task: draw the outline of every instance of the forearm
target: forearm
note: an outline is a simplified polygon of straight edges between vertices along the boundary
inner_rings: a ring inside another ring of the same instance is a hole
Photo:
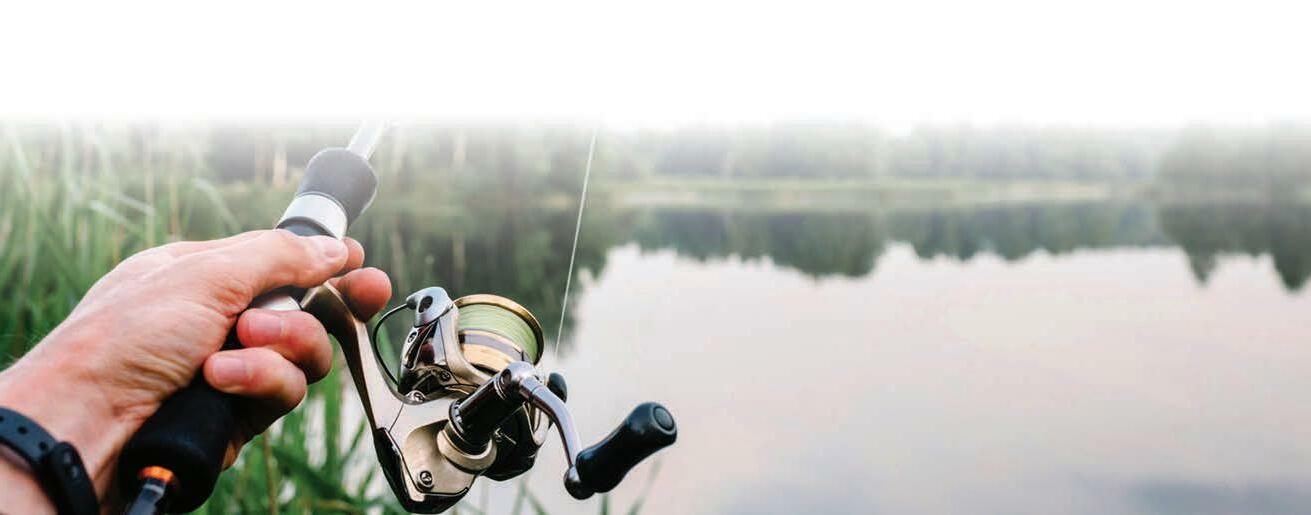
[[[110,486],[113,464],[121,447],[132,434],[131,423],[97,387],[99,383],[92,375],[94,353],[81,353],[62,348],[55,352],[40,346],[0,374],[0,405],[18,412],[38,423],[57,440],[69,442],[77,450],[100,498],[104,497]],[[11,456],[0,461],[0,484],[5,485],[2,505],[16,513],[51,511],[52,507],[25,464]],[[69,346],[47,341],[41,346]]]

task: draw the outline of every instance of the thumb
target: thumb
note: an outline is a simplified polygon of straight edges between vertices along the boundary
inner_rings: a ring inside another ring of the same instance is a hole
[[[300,237],[286,230],[268,230],[258,236],[232,245],[189,255],[177,261],[178,266],[184,267],[183,273],[190,278],[194,292],[211,293],[219,285],[237,298],[226,299],[237,302],[243,308],[258,295],[278,287],[291,286],[306,288],[323,283],[342,270],[347,265],[348,249],[344,242],[325,236]]]

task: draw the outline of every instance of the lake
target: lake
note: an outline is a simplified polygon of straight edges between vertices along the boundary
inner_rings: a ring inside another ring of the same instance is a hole
[[[1311,218],[1306,207],[1258,205],[1152,205],[1134,201],[849,212],[770,212],[723,210],[588,211],[581,244],[589,252],[575,286],[565,345],[551,369],[565,373],[584,441],[596,441],[637,403],[656,399],[670,408],[680,424],[679,442],[633,473],[613,495],[610,509],[624,513],[650,483],[644,513],[1305,513],[1311,510],[1311,458],[1306,399],[1311,397],[1311,327],[1304,322],[1311,298],[1302,292],[1311,261]],[[552,440],[530,477],[531,490],[552,513],[596,513],[597,504],[572,501],[560,486],[563,454]],[[514,484],[476,487],[471,502],[487,494],[492,513],[504,512],[516,495]],[[602,245],[586,230],[605,223]]]

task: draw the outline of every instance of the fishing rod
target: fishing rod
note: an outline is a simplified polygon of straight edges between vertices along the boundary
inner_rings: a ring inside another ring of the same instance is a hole
[[[509,298],[486,294],[467,295],[453,300],[442,287],[423,287],[381,317],[371,332],[366,321],[359,320],[336,289],[326,284],[307,290],[283,289],[257,299],[253,307],[303,310],[315,316],[340,344],[373,436],[378,461],[398,502],[409,512],[440,513],[460,501],[480,475],[503,481],[531,469],[553,426],[557,429],[566,456],[565,489],[578,500],[612,490],[636,464],[677,440],[677,425],[667,409],[653,401],[641,404],[603,440],[584,449],[566,401],[567,387],[562,374],[543,374],[537,367],[546,344],[540,323],[530,311]],[[199,374],[191,384],[166,401],[127,444],[119,460],[118,479],[134,500],[127,509],[132,515],[195,510],[213,493],[234,422],[231,397],[212,389]],[[301,186],[276,227],[304,236],[321,235],[343,238],[346,228],[372,203],[378,178],[367,161],[385,130],[382,123],[363,123],[347,147],[322,150],[309,161]],[[415,318],[402,344],[399,375],[393,375],[381,358],[375,335],[386,319],[407,308]],[[234,333],[229,336],[224,348],[240,347]]]
[[[119,458],[118,477],[126,490],[139,489],[128,513],[153,513],[165,506],[178,511],[190,511],[200,506],[211,494],[216,483],[235,424],[233,397],[216,391],[198,373],[191,383],[165,401],[128,442]],[[328,236],[341,239],[350,225],[371,203],[377,190],[377,176],[367,161],[384,130],[381,123],[365,122],[357,131],[347,148],[328,148],[317,153],[307,164],[305,174],[295,196],[275,227],[302,236]],[[299,299],[306,292],[283,288],[256,299],[251,307],[279,310],[300,310]],[[234,328],[227,336],[223,349],[242,348]]]

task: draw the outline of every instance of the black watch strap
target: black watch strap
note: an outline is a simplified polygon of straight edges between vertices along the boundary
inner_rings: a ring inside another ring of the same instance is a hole
[[[57,441],[39,425],[25,416],[13,410],[0,407],[0,443],[13,450],[26,461],[37,477],[39,483],[61,515],[93,515],[98,513],[98,502],[93,485],[75,448],[66,442]]]

